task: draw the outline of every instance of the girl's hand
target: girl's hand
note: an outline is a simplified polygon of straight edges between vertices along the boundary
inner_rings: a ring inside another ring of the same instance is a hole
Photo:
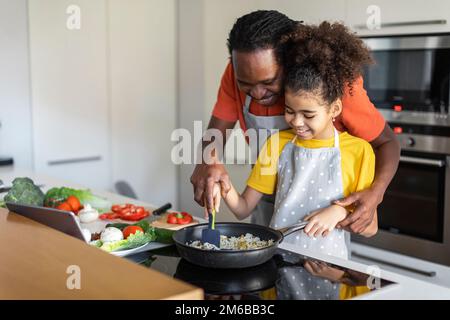
[[[324,209],[316,211],[307,216],[304,220],[309,221],[308,225],[304,228],[304,232],[311,237],[318,237],[320,234],[324,237],[328,235],[332,231],[333,231],[337,224],[344,219],[347,215],[346,209],[340,206],[336,205],[332,205]]]
[[[219,212],[221,197],[222,192],[221,187],[219,183],[215,183],[213,187],[213,190],[212,197],[213,195],[215,213],[217,213]],[[208,219],[208,211],[205,205],[204,212],[205,219]]]
[[[311,274],[315,276],[321,277],[327,279],[331,281],[336,282],[340,281],[344,277],[345,273],[344,271],[336,268],[334,268],[327,264],[321,261],[306,260],[304,264],[304,268]]]

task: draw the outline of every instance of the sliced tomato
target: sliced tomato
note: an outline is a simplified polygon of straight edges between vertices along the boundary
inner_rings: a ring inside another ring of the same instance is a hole
[[[120,215],[116,213],[106,213],[102,214],[98,217],[102,220],[112,220],[120,218]]]
[[[120,216],[121,219],[129,221],[138,221],[148,216],[150,212],[146,211],[143,207],[130,207],[132,208],[127,208],[121,211]]]
[[[123,235],[124,239],[127,239],[131,234],[135,234],[137,231],[144,232],[142,228],[138,226],[126,226],[123,231]]]
[[[138,221],[148,216],[148,213],[136,214],[138,213],[130,215],[123,217],[121,217],[121,219],[129,221]]]
[[[121,205],[117,204],[115,206],[114,204],[111,208],[112,212],[116,212],[116,213],[123,209],[124,207],[125,209],[125,205]]]
[[[129,203],[124,203],[126,204],[116,204],[111,207],[112,212],[116,214],[116,215],[113,219],[117,219],[119,218],[123,220],[130,221],[138,221],[148,216],[149,216],[149,211],[145,210],[145,208],[143,207],[134,205]],[[111,218],[104,217],[106,218],[104,219],[111,219]]]

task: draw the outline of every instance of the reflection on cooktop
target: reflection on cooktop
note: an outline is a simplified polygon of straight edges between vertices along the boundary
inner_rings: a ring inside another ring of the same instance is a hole
[[[312,259],[286,250],[278,249],[277,254],[269,261],[261,265],[243,269],[214,269],[202,267],[192,264],[180,258],[175,247],[168,247],[127,257],[128,259],[201,288],[205,291],[205,299],[214,300],[273,300],[277,299],[300,300],[330,300],[349,299],[392,284],[393,283],[367,274],[344,268],[321,261]]]

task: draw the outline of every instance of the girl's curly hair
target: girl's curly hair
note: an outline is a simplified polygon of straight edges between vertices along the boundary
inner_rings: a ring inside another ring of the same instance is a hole
[[[295,93],[302,91],[318,93],[328,104],[343,96],[345,86],[349,86],[351,94],[352,84],[362,74],[364,66],[373,63],[369,50],[362,40],[349,31],[342,23],[323,22],[319,25],[299,25],[294,32],[284,39],[287,44],[284,61],[285,79],[285,87]]]

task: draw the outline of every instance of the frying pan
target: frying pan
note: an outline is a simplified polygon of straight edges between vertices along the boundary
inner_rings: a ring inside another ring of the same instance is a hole
[[[267,247],[257,249],[243,250],[205,250],[193,247],[187,244],[193,241],[202,239],[202,230],[208,228],[208,224],[201,224],[187,227],[178,231],[173,234],[173,239],[181,257],[194,264],[199,265],[204,267],[229,269],[230,268],[245,268],[255,266],[266,262],[272,258],[275,253],[278,246],[283,240],[285,236],[302,229],[309,223],[307,222],[301,222],[288,227],[277,230],[267,227],[254,224],[225,222],[227,223],[216,223],[216,229],[219,230],[221,235],[238,237],[247,233],[251,234],[258,237],[262,240],[274,240],[273,244]]]

